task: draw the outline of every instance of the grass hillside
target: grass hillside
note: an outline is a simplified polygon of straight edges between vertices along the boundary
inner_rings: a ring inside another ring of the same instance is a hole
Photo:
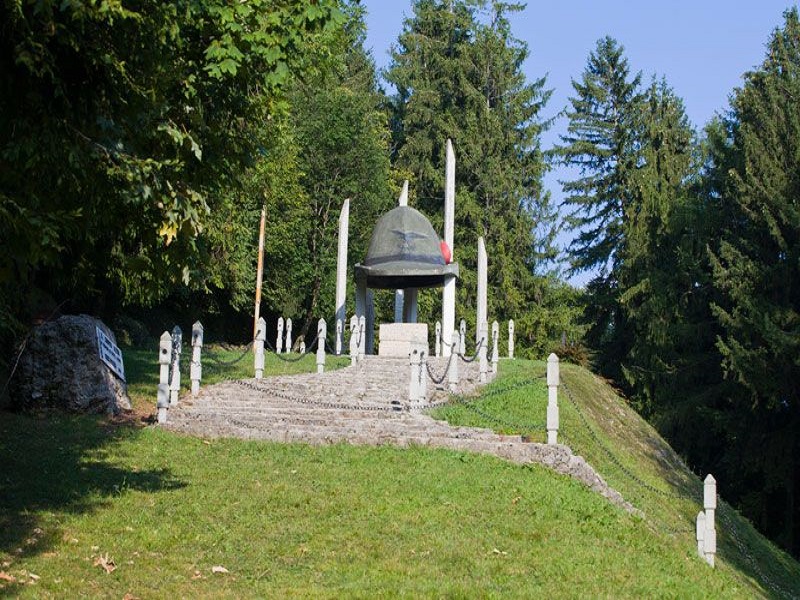
[[[768,543],[725,505],[720,510],[718,569],[711,570],[696,556],[693,523],[699,504],[700,481],[686,470],[666,444],[601,381],[580,368],[562,365],[562,376],[576,403],[560,395],[563,432],[576,450],[645,515],[630,515],[573,480],[538,466],[517,466],[492,457],[423,448],[313,447],[233,440],[204,440],[180,436],[154,427],[117,426],[103,419],[50,415],[45,418],[0,412],[0,594],[37,598],[89,597],[130,598],[195,597],[536,597],[707,597],[800,596],[800,567]],[[440,418],[522,432],[541,439],[545,400],[542,362],[501,362],[501,376],[477,398],[438,411]],[[156,396],[150,353],[126,355],[126,366],[139,410]],[[270,368],[281,372],[287,365],[273,362]]]

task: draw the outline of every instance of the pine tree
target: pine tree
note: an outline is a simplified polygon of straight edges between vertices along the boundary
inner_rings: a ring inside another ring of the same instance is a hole
[[[539,112],[549,96],[543,78],[529,84],[520,69],[528,54],[526,45],[513,37],[507,15],[521,5],[502,3],[418,0],[413,5],[414,16],[407,20],[393,53],[393,63],[386,77],[398,90],[394,103],[394,149],[396,166],[412,177],[412,201],[441,230],[444,189],[444,148],[446,139],[452,138],[457,156],[455,254],[462,271],[457,293],[459,311],[473,329],[476,279],[477,238],[484,235],[490,260],[489,286],[496,291],[489,298],[489,314],[498,319],[518,318],[529,309],[536,311],[533,301],[537,283],[534,273],[553,258],[552,235],[555,214],[540,184],[545,165],[538,140],[543,127]],[[438,309],[437,298],[422,305],[422,317],[432,317]],[[521,339],[534,337],[531,329],[518,329]],[[535,230],[537,223],[544,233],[537,237]]]
[[[561,138],[562,144],[552,152],[564,165],[578,169],[578,178],[563,183],[563,190],[568,194],[565,204],[571,208],[566,223],[576,234],[568,249],[572,272],[597,271],[587,288],[589,297],[586,318],[591,323],[587,336],[589,344],[600,352],[600,368],[607,374],[621,380],[618,365],[629,343],[623,314],[619,307],[618,273],[625,215],[631,200],[631,181],[639,159],[638,154],[636,112],[641,101],[639,73],[631,77],[624,49],[613,38],[605,37],[598,41],[595,50],[590,53],[581,80],[572,82],[576,95],[570,99],[571,107],[566,113],[569,120],[568,133]]]
[[[765,490],[752,510],[757,521],[764,523],[771,507],[780,506],[779,517],[771,516],[771,529],[782,545],[797,552],[800,527],[797,494],[800,486],[800,289],[800,102],[800,25],[797,8],[786,12],[784,26],[773,33],[763,65],[746,76],[744,85],[733,98],[730,151],[739,155],[727,173],[729,197],[723,198],[725,223],[719,250],[713,254],[714,281],[722,296],[714,310],[723,329],[718,345],[728,377],[739,384],[743,393],[731,407],[733,451],[742,459],[740,470],[751,475],[750,481]]]

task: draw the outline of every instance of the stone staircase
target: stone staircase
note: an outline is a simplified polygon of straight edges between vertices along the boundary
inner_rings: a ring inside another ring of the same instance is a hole
[[[204,387],[196,397],[184,396],[178,406],[170,409],[166,427],[174,431],[207,437],[230,437],[313,444],[347,443],[361,445],[427,446],[490,454],[519,463],[538,463],[578,479],[613,502],[631,510],[630,506],[581,457],[573,455],[568,446],[525,443],[520,436],[499,435],[488,429],[452,426],[427,415],[424,408],[449,397],[445,382],[437,386],[428,377],[426,401],[416,406],[410,406],[408,400],[410,369],[407,359],[367,356],[357,365],[319,374],[315,373],[226,382]],[[474,394],[478,385],[478,362],[469,363],[459,362],[459,394]],[[431,371],[439,379],[445,372],[448,359],[434,358],[429,361]]]

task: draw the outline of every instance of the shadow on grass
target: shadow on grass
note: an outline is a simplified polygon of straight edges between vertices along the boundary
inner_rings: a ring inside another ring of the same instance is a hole
[[[0,555],[19,557],[34,555],[49,550],[61,533],[50,525],[43,528],[42,513],[85,513],[96,509],[129,490],[156,492],[180,488],[186,484],[171,475],[168,469],[138,470],[117,466],[107,457],[124,438],[139,434],[133,427],[108,427],[98,418],[52,414],[44,418],[0,411],[0,550]]]

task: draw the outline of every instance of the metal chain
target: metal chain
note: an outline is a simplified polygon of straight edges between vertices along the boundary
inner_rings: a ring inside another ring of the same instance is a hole
[[[443,374],[439,377],[435,376],[433,372],[429,362],[426,361],[426,368],[428,376],[434,384],[438,385],[443,383],[449,372],[454,355],[451,353],[444,370]]]
[[[625,475],[635,483],[653,493],[664,497],[676,499],[683,499],[683,497],[671,492],[661,490],[646,482],[626,467],[600,439],[599,437],[589,424],[587,419],[579,405],[575,400],[571,391],[562,378],[561,384],[571,405],[578,415],[580,420],[592,439],[614,465]]]
[[[243,352],[236,358],[228,361],[220,359],[214,356],[214,353],[209,350],[204,351],[202,357],[211,361],[211,367],[228,367],[236,365],[244,359],[250,351],[255,341],[251,341],[245,348]]]
[[[294,358],[290,358],[286,357],[281,354],[277,353],[275,349],[269,341],[265,340],[265,344],[270,351],[275,354],[276,357],[284,362],[291,363],[297,362],[303,359],[308,353],[304,354],[300,354],[299,356]],[[319,334],[307,347],[307,351],[317,343],[319,339]]]
[[[467,363],[471,363],[475,361],[479,356],[480,350],[485,342],[485,338],[481,338],[479,342],[476,347],[475,354],[470,358],[465,358],[464,354],[459,353],[459,356],[463,362]]]
[[[391,402],[391,406],[370,406],[330,402],[313,400],[306,398],[300,398],[270,389],[265,388],[251,382],[242,380],[228,379],[226,381],[254,391],[300,404],[334,409],[370,412],[393,412],[408,411],[409,409],[400,402],[395,400]]]

